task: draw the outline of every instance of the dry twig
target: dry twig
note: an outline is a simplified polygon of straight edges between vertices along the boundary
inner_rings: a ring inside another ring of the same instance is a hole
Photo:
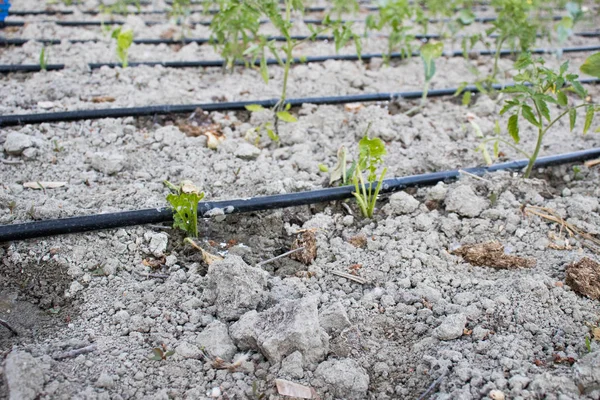
[[[256,264],[256,267],[260,267],[266,264],[276,260],[282,258],[300,251],[304,250],[304,247],[301,247],[294,249],[277,256],[274,257],[263,261]]]
[[[74,358],[80,355],[90,353],[96,350],[97,349],[96,344],[91,344],[91,345],[84,347],[67,351],[65,352],[54,355],[53,358],[56,360],[62,360],[68,358]]]
[[[18,334],[17,330],[12,327],[7,321],[0,319],[0,325],[1,325],[7,328],[13,335],[18,336]]]
[[[332,274],[345,278],[358,283],[363,284],[367,283],[367,279],[346,273],[338,271],[331,271]]]

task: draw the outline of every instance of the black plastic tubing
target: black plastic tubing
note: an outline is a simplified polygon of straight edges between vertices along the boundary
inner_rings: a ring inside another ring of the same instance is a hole
[[[277,105],[278,99],[269,99],[265,100],[258,100],[231,102],[175,105],[164,105],[124,108],[98,109],[45,113],[5,115],[0,117],[0,127],[45,123],[74,121],[107,118],[139,117],[146,116],[194,112],[198,107],[207,112],[218,111],[229,111],[244,110],[247,105],[258,105],[269,108]],[[398,99],[417,99],[422,97],[423,91],[412,91],[408,92],[396,92],[361,94],[354,95],[315,97],[289,99],[285,102],[294,107],[304,104],[342,104],[360,102],[392,101]],[[457,92],[457,88],[447,88],[428,91],[428,97],[452,96]],[[589,84],[600,83],[600,79],[596,78],[580,79],[581,84]],[[466,86],[461,92],[479,92],[475,86]],[[496,91],[514,84],[497,85],[493,86]]]
[[[172,221],[172,210],[168,207],[142,210],[92,215],[0,226],[0,242],[28,239],[47,236],[82,232],[123,227],[144,224],[166,222]],[[200,216],[213,209],[221,209],[227,214],[253,212],[340,200],[352,197],[354,186],[337,187],[279,195],[274,195],[254,198],[229,200],[209,202],[201,202],[198,206],[198,212]],[[391,193],[410,187],[435,185],[439,182],[455,180],[464,172],[480,176],[491,172],[505,170],[518,170],[524,168],[528,163],[528,159],[497,164],[487,167],[477,167],[396,178],[386,179],[382,185],[381,193]],[[587,150],[538,158],[535,164],[537,168],[569,163],[579,162],[600,157],[600,147]]]

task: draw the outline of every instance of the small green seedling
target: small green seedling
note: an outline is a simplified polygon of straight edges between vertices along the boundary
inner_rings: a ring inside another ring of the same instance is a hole
[[[559,44],[562,45],[573,33],[573,29],[578,22],[584,17],[584,13],[581,7],[581,5],[575,2],[568,2],[565,6],[568,15],[562,17],[562,18],[555,26],[556,31]]]
[[[379,13],[376,15],[369,15],[366,20],[366,33],[369,31],[380,31],[386,28],[390,29],[388,40],[388,49],[384,57],[385,64],[389,63],[391,54],[399,51],[402,57],[410,57],[412,53],[412,48],[411,43],[416,37],[410,33],[411,29],[407,24],[414,15],[416,9],[411,6],[408,0],[391,0],[382,2],[379,8]]]
[[[169,14],[171,18],[175,19],[175,23],[181,25],[182,29],[181,35],[182,39],[186,36],[186,30],[188,30],[189,26],[187,23],[187,20],[191,14],[191,0],[173,0]]]
[[[591,341],[590,337],[588,336],[586,336],[585,339],[585,346],[588,353],[590,353],[592,352]]]
[[[430,83],[436,72],[435,60],[441,57],[443,53],[443,43],[439,42],[435,43],[430,42],[422,46],[420,52],[420,56],[423,62],[425,81],[420,105],[408,111],[407,114],[412,114],[424,107],[427,99]]]
[[[134,34],[131,29],[123,30],[121,28],[117,28],[112,31],[111,37],[116,40],[117,47],[116,50],[117,58],[121,63],[123,68],[127,68],[128,64],[129,49],[133,43],[134,38]]]
[[[330,185],[339,180],[341,185],[345,185],[350,182],[355,170],[356,166],[356,161],[353,161],[350,167],[348,169],[347,162],[347,151],[346,147],[342,145],[339,149],[337,155],[337,163],[330,172]]]
[[[273,122],[267,121],[256,127],[249,130],[245,135],[246,140],[253,141],[255,145],[258,145],[262,134],[266,132],[267,136],[274,142],[279,142],[280,139],[274,128]],[[277,111],[276,114],[277,119],[285,122],[292,123],[297,122],[297,120],[289,111],[291,107],[291,104],[286,104],[285,108],[281,111]],[[254,104],[245,106],[246,110],[253,112],[262,112],[266,110],[265,108],[259,105]]]
[[[43,46],[40,52],[39,59],[40,70],[45,71],[47,70],[48,60],[48,52],[46,46]]]
[[[497,158],[499,142],[505,144],[527,157],[529,161],[524,177],[529,178],[542,146],[544,136],[553,125],[568,114],[570,122],[570,131],[574,129],[578,110],[582,108],[586,110],[583,134],[587,133],[591,126],[595,112],[600,109],[597,105],[586,102],[588,94],[579,81],[577,75],[567,73],[568,61],[562,64],[557,72],[545,67],[543,59],[533,60],[530,54],[526,52],[515,62],[515,68],[520,72],[514,77],[515,85],[506,88],[502,91],[510,97],[500,112],[501,115],[509,113],[507,129],[513,143],[498,136],[484,139],[484,143],[494,142],[494,152]],[[520,140],[520,133],[519,122],[522,118],[537,130],[537,139],[534,151],[530,154],[518,147]],[[576,105],[569,101],[567,93],[571,93],[580,98],[583,102]],[[552,117],[549,104],[554,104],[560,111],[557,116]]]
[[[163,361],[167,359],[169,357],[175,354],[175,351],[171,350],[167,351],[166,347],[163,343],[162,347],[157,347],[152,349],[152,353],[153,353],[149,358],[150,360],[159,361]]]
[[[386,154],[385,144],[381,139],[377,138],[370,139],[366,133],[359,143],[359,159],[353,174],[352,179],[355,189],[354,196],[364,217],[372,218],[379,192],[380,192],[384,177],[387,172],[386,167],[377,178],[377,171],[383,163],[382,157]],[[363,172],[365,170],[367,178],[365,183]]]
[[[178,186],[164,180],[164,184],[173,192],[167,195],[166,199],[172,207],[174,212],[174,220],[173,227],[178,228],[186,232],[187,236],[193,238],[198,237],[198,214],[197,212],[198,204],[204,197],[204,193],[200,191],[191,181],[184,181]]]

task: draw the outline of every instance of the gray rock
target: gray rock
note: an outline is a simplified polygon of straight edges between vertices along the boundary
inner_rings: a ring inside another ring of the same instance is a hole
[[[11,132],[6,136],[6,140],[4,143],[4,151],[8,154],[15,155],[19,155],[26,149],[33,146],[34,142],[30,136],[17,132]]]
[[[214,357],[219,357],[224,360],[230,361],[236,353],[237,349],[229,335],[227,326],[223,323],[219,321],[215,321],[210,324],[197,336],[196,343]]]
[[[445,199],[446,210],[450,212],[455,212],[459,215],[472,218],[477,216],[488,207],[488,201],[476,195],[471,187],[467,185],[461,185],[449,191]]]
[[[580,392],[576,384],[568,377],[554,375],[550,372],[546,372],[535,377],[527,387],[527,389],[535,394],[537,398],[543,398],[548,395],[554,395],[554,398],[562,398],[557,395],[568,395],[569,397],[564,398],[580,398]]]
[[[437,183],[434,187],[430,188],[426,195],[427,200],[439,201],[443,201],[445,198],[447,194],[448,189],[446,185],[442,182]]]
[[[114,379],[111,375],[105,372],[102,372],[94,385],[99,388],[109,389],[114,388],[115,384]]]
[[[32,400],[38,398],[43,388],[44,382],[44,373],[38,361],[30,354],[26,352],[13,350],[6,358],[4,368],[4,372],[9,391],[9,400]]]
[[[168,243],[168,235],[165,233],[152,233],[150,236],[149,251],[156,257],[161,257],[166,250]]]
[[[303,358],[302,354],[298,351],[291,354],[282,360],[281,367],[279,371],[279,375],[292,379],[299,379],[303,378],[304,374],[303,367]]]
[[[202,352],[200,348],[196,345],[188,342],[183,342],[177,346],[175,350],[176,354],[177,354],[187,359],[200,359],[202,356]]]
[[[307,363],[314,363],[323,359],[327,353],[329,345],[329,336],[319,325],[317,306],[317,301],[314,296],[301,299],[283,302],[272,308],[261,313],[251,311],[230,327],[230,334],[236,344],[242,349],[250,349],[259,350],[270,362],[279,362],[288,355],[296,351],[301,352]]]
[[[433,330],[432,335],[436,338],[442,340],[451,340],[456,339],[463,335],[463,331],[467,321],[467,319],[465,315],[461,313],[447,316],[439,326]]]
[[[314,373],[315,377],[323,380],[335,397],[347,399],[362,399],[366,398],[368,388],[370,381],[367,372],[355,361],[351,359],[342,359],[338,360],[329,360],[322,363],[318,366]]]
[[[574,379],[577,384],[585,393],[589,393],[595,390],[600,390],[600,351],[595,351],[588,354],[581,358],[574,366]]]
[[[351,325],[347,314],[342,304],[338,301],[321,310],[319,317],[320,326],[329,334],[336,332],[340,332],[347,327]]]
[[[172,145],[185,137],[185,136],[177,127],[173,126],[167,126],[157,129],[154,133],[154,137],[155,141],[159,142],[163,142],[168,145]]]
[[[91,164],[92,168],[98,171],[108,175],[113,175],[121,171],[125,168],[125,156],[115,153],[96,152],[91,157]]]
[[[389,199],[389,203],[385,210],[388,215],[396,215],[409,214],[413,212],[419,208],[420,202],[412,196],[405,192],[401,191],[391,195]]]
[[[255,310],[267,300],[268,294],[265,290],[267,283],[268,273],[260,269],[248,266],[241,257],[229,255],[224,260],[215,262],[209,266],[207,277],[207,285],[204,295],[206,299],[213,302],[217,309],[217,316],[222,320],[229,321],[237,319],[250,310]]]
[[[259,156],[261,151],[256,147],[246,142],[241,142],[235,150],[234,155],[239,158],[246,160],[251,160],[255,159]]]

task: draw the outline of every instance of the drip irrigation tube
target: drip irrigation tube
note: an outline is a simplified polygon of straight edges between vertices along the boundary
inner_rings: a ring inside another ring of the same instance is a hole
[[[172,39],[148,38],[143,38],[139,39],[134,39],[133,44],[158,45],[162,44],[169,45],[175,45],[195,43],[200,44],[212,43],[210,38],[194,38]],[[0,37],[0,47],[15,46],[21,46],[25,44],[30,40],[42,43],[48,45],[59,45],[62,41],[59,39],[34,39],[10,38]],[[310,39],[313,41],[334,41],[334,37],[327,35],[320,35],[313,37],[302,35],[295,35],[290,37],[298,41]],[[69,39],[64,41],[73,44],[78,43],[90,43],[103,41],[101,39]],[[440,39],[441,37],[435,34],[416,34],[414,39]],[[600,36],[600,32],[575,32],[573,36],[592,37],[596,37]],[[266,39],[272,41],[285,42],[287,39],[283,36],[271,36]],[[380,36],[384,38],[387,36]]]
[[[123,108],[99,109],[43,113],[0,115],[0,127],[45,123],[74,121],[109,118],[137,117],[184,113],[190,113],[199,108],[207,112],[244,110],[247,105],[259,105],[266,108],[274,107],[278,103],[278,99],[259,100],[215,103],[152,106]],[[421,99],[423,94],[422,90],[421,91],[397,92],[377,93],[337,96],[294,98],[286,100],[286,104],[295,107],[305,104],[321,105],[326,104],[342,104],[360,102],[392,101],[399,99]],[[428,97],[435,97],[452,96],[457,92],[457,88],[428,90]],[[600,83],[600,78],[580,79],[580,84],[589,84]],[[461,92],[479,92],[475,86],[464,87]],[[512,83],[503,85],[497,84],[492,87],[497,90],[513,85]]]
[[[167,68],[203,68],[222,67],[226,61],[220,59],[215,60],[185,61],[160,61],[138,62],[129,62],[129,67],[146,66],[161,66]],[[387,56],[383,53],[366,53],[360,57],[356,54],[344,55],[337,55],[317,56],[298,58],[293,59],[292,64],[316,63],[330,60],[347,61],[366,61]],[[530,52],[534,54],[555,54],[559,52],[566,53],[600,51],[600,45],[595,46],[590,46],[574,47],[555,49],[534,49]],[[8,64],[4,65],[0,64],[0,73],[25,72],[38,72],[42,70],[40,66],[35,64],[27,65],[12,65]],[[104,67],[114,68],[123,66],[121,63],[89,63],[88,66],[92,70]],[[495,51],[489,50],[481,50],[474,52],[469,52],[470,55],[475,54],[483,56],[495,55]],[[443,53],[447,57],[460,57],[464,56],[463,52],[458,50]],[[63,64],[53,64],[47,66],[46,70],[61,70],[67,67]],[[392,59],[405,58],[402,53],[393,53],[388,56]],[[266,65],[277,65],[280,63],[275,59],[266,59]],[[502,50],[499,56],[507,56],[513,54],[510,50]],[[414,52],[409,56],[414,57],[419,57],[419,52]],[[242,61],[235,64],[241,66],[245,65]],[[259,65],[261,60],[256,60],[254,64]],[[286,62],[284,57],[281,62]]]
[[[75,233],[153,223],[167,222],[172,221],[172,210],[168,208],[149,209],[83,216],[60,219],[0,226],[0,242],[28,239],[54,235]],[[279,195],[275,195],[246,199],[242,199],[208,202],[201,202],[198,206],[198,215],[202,216],[211,209],[222,209],[227,214],[253,212],[347,199],[353,196],[354,186],[337,187]],[[476,167],[388,179],[384,180],[381,190],[381,194],[394,192],[410,187],[435,185],[439,182],[458,179],[463,172],[479,176],[492,172],[504,170],[518,170],[527,166],[529,160],[520,160],[496,164],[488,167]],[[537,168],[583,161],[600,157],[600,148],[538,158],[535,164]]]
[[[387,55],[383,53],[367,53],[360,56],[356,54],[344,55],[335,55],[300,57],[293,58],[292,64],[299,64],[325,62],[329,60],[348,61],[368,61],[372,59],[382,58]],[[138,62],[129,62],[129,67],[142,66],[162,66],[166,68],[178,68],[201,67],[209,68],[214,67],[222,67],[226,60],[215,60],[192,61]],[[567,53],[600,51],[600,45],[594,46],[586,46],[555,49],[535,49],[531,50],[531,54],[555,54],[558,52]],[[113,68],[122,66],[120,63],[88,63],[90,69],[98,69],[104,67],[108,67]],[[469,55],[474,54],[485,56],[490,56],[495,54],[495,50],[479,50],[481,51],[469,52]],[[463,57],[464,53],[461,50],[444,52],[444,56],[449,57]],[[401,59],[407,57],[402,53],[397,52],[389,54],[390,59]],[[278,65],[279,61],[272,58],[266,60],[266,65]],[[515,53],[510,50],[500,50],[500,56],[508,56]],[[414,52],[409,56],[414,57],[419,57],[420,52]],[[260,60],[255,60],[253,65],[260,66]],[[0,66],[0,73],[4,72],[2,64]],[[246,65],[242,62],[235,63],[241,66]],[[281,61],[285,63],[286,59],[282,57]]]

